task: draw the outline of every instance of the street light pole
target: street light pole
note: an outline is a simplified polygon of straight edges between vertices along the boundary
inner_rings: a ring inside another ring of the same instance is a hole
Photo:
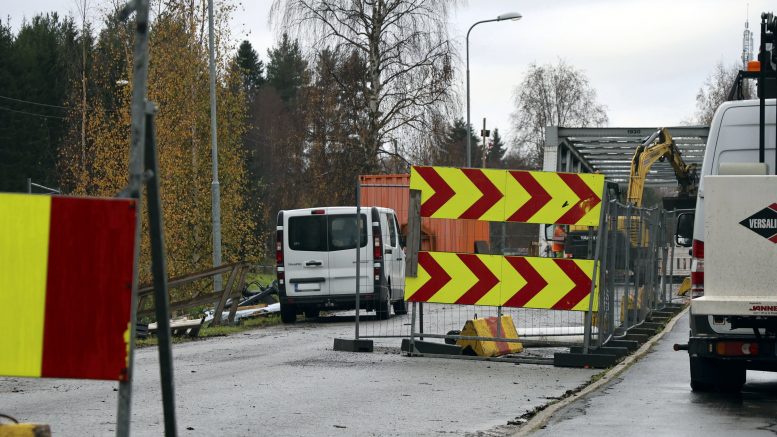
[[[216,75],[215,64],[214,31],[213,0],[208,0],[209,35],[210,104],[211,126],[212,178],[211,188],[212,200],[212,227],[213,249],[213,266],[218,268],[221,264],[221,222],[220,199],[220,187],[218,173],[217,119],[216,106]],[[221,274],[214,276],[214,291],[222,291],[222,279]]]
[[[467,147],[466,151],[467,155],[466,167],[471,167],[471,144],[470,121],[470,80],[469,57],[469,35],[473,28],[479,24],[491,22],[495,22],[509,20],[516,21],[522,19],[522,14],[515,12],[511,12],[500,15],[496,18],[492,19],[479,21],[473,24],[469,29],[466,36],[466,90],[467,112]]]

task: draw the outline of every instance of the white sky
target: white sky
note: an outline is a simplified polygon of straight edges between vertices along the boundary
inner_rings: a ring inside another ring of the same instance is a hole
[[[471,104],[472,124],[478,132],[485,116],[490,130],[497,126],[503,136],[508,136],[510,115],[513,110],[513,92],[530,63],[554,63],[560,58],[584,72],[597,92],[599,103],[606,105],[611,126],[664,126],[681,124],[695,113],[695,95],[719,60],[729,64],[740,61],[742,46],[742,34],[749,4],[750,28],[755,31],[754,44],[759,45],[760,12],[774,10],[774,4],[763,0],[557,0],[551,1],[471,0],[457,8],[451,17],[451,36],[460,48],[462,64],[460,68],[461,116],[466,117],[464,77],[464,41],[467,30],[472,23],[508,12],[521,12],[523,20],[480,24],[470,35]],[[233,34],[235,38],[248,39],[263,59],[278,35],[269,28],[267,16],[271,0],[244,1],[234,18]],[[24,18],[46,11],[77,14],[76,1],[27,0],[23,2],[5,2],[0,14],[5,22],[7,16],[16,30]]]

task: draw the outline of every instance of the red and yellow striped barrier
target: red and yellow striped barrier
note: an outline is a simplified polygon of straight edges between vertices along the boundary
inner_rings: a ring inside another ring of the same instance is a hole
[[[510,315],[504,315],[499,318],[492,317],[470,320],[467,321],[460,334],[460,336],[513,339],[518,339],[518,334],[512,319]],[[508,354],[519,353],[523,351],[523,345],[519,342],[496,341],[480,340],[471,340],[459,339],[456,344],[464,349],[469,348],[478,356],[494,357]]]
[[[38,195],[0,194],[0,376],[84,378],[89,379],[124,380],[126,376],[133,267],[136,211],[135,200],[56,197]]]

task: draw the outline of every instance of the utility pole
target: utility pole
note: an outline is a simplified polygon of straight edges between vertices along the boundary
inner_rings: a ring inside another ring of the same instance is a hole
[[[212,221],[213,255],[213,264],[215,268],[221,266],[221,231],[220,208],[220,186],[218,178],[218,158],[217,135],[216,92],[216,81],[214,35],[213,0],[208,0],[209,32],[209,56],[210,78],[210,102],[211,124],[212,164],[212,181],[211,185],[212,199]],[[217,274],[214,278],[214,291],[222,291],[222,276]]]

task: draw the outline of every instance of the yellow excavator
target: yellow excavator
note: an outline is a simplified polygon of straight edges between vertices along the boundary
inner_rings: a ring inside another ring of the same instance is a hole
[[[673,200],[682,199],[695,200],[698,187],[698,167],[696,163],[686,164],[668,129],[662,127],[652,135],[641,145],[637,148],[632,160],[627,195],[627,202],[637,207],[641,207],[643,198],[645,181],[654,163],[667,161],[671,164],[680,187],[678,195]],[[632,220],[632,225],[628,232],[633,246],[646,245],[648,236],[643,227],[642,237],[643,241],[639,241],[638,233],[639,223]],[[690,277],[685,277],[677,294],[685,294],[690,287]],[[621,218],[619,218],[619,229],[625,228]]]
[[[645,181],[653,164],[668,160],[674,171],[680,188],[678,197],[685,197],[692,198],[696,196],[697,185],[697,164],[686,164],[681,157],[681,153],[675,143],[667,128],[661,128],[648,138],[642,145],[638,146],[632,159],[627,196],[627,201],[637,207],[641,207],[643,197]]]
[[[669,162],[673,169],[677,180],[680,186],[678,196],[669,199],[665,198],[665,202],[686,199],[690,201],[695,200],[698,187],[698,164],[686,164],[682,158],[680,151],[667,128],[660,128],[649,137],[636,149],[632,159],[626,201],[636,207],[642,207],[645,183],[651,169],[656,162]],[[621,215],[617,221],[618,230],[628,235],[631,244],[632,260],[636,258],[636,252],[648,246],[649,238],[647,227],[640,226],[639,216],[628,219]],[[565,251],[568,256],[585,258],[587,250],[587,231],[585,227],[570,226],[566,240]]]

